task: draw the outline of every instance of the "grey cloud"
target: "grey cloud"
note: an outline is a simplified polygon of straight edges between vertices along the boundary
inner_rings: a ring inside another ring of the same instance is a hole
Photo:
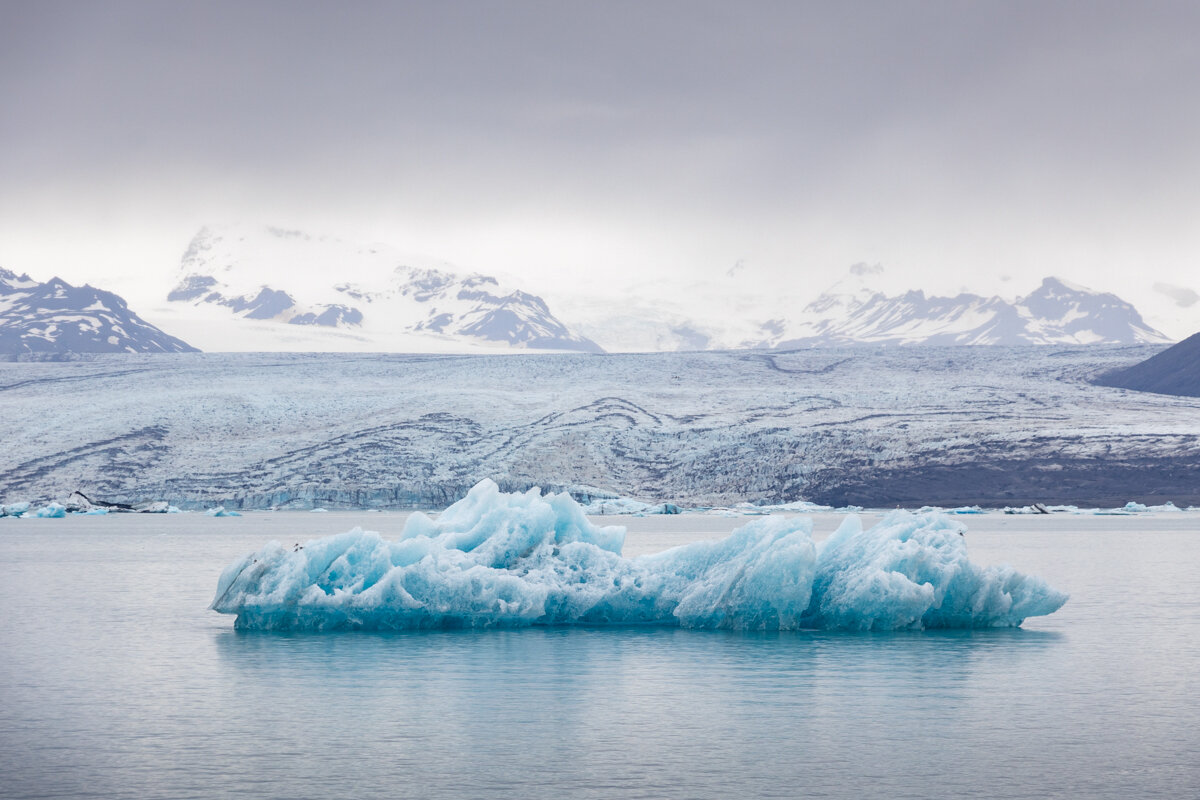
[[[1179,307],[1186,308],[1193,306],[1200,300],[1200,295],[1196,291],[1189,288],[1177,286],[1160,282],[1156,282],[1153,287],[1155,291],[1168,297]]]
[[[419,2],[10,2],[0,25],[0,178],[13,197],[27,188],[129,201],[169,188],[203,197],[244,190],[280,206],[274,218],[287,220],[287,200],[344,209],[357,203],[402,209],[432,206],[465,216],[520,206],[532,220],[562,212],[669,220],[683,231],[704,231],[722,223],[748,239],[770,227],[781,240],[797,219],[835,218],[867,243],[979,229],[981,239],[1047,235],[1037,222],[1055,218],[1078,234],[1124,226],[1137,237],[1167,216],[1200,208],[1197,83],[1200,72],[1200,4],[1188,2],[823,3],[813,2]]]

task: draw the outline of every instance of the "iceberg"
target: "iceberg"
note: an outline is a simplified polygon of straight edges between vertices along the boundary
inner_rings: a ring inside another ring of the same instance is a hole
[[[883,630],[1017,626],[1030,616],[1050,614],[1066,603],[1067,595],[1008,567],[980,567],[968,561],[962,524],[941,513],[892,512],[867,530],[857,516],[847,516],[833,536],[818,545],[813,538],[810,517],[761,517],[720,540],[696,542],[634,559],[622,556],[625,528],[592,524],[569,494],[505,493],[487,479],[436,518],[412,513],[397,541],[388,541],[362,528],[288,547],[275,541],[231,564],[221,575],[211,609],[236,616],[235,627],[245,630],[382,630],[508,627],[536,625],[651,625],[734,630]]]
[[[239,512],[227,509],[223,506],[217,506],[207,510],[204,512],[207,516],[216,517],[239,517],[242,515]]]
[[[47,505],[40,508],[32,514],[33,517],[40,518],[62,518],[66,516],[66,508],[62,505],[56,502],[52,502]]]
[[[1134,501],[1129,501],[1123,506],[1118,508],[1104,509],[1094,509],[1091,513],[1095,515],[1115,516],[1130,515],[1145,513],[1153,510],[1144,504]]]
[[[590,515],[626,515],[643,517],[653,515],[673,515],[682,513],[682,509],[671,503],[663,503],[653,504],[626,497],[596,499],[583,506],[584,513]]]
[[[31,507],[31,503],[27,501],[8,504],[0,507],[3,516],[20,517],[26,514]]]

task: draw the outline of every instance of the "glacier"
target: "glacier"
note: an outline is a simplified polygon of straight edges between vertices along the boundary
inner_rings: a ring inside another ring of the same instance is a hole
[[[752,521],[721,540],[696,542],[634,559],[622,556],[625,528],[593,524],[570,494],[507,493],[486,479],[435,519],[419,512],[411,515],[397,541],[388,541],[362,528],[288,547],[276,541],[234,562],[221,575],[211,610],[236,615],[236,629],[306,631],[515,627],[537,625],[648,625],[741,630],[906,630],[1019,626],[1028,617],[1053,613],[1069,598],[1041,580],[1002,566],[981,567],[968,560],[962,525],[943,513],[894,511],[866,530],[857,516],[848,516],[828,540],[815,542],[811,517],[767,516]]]

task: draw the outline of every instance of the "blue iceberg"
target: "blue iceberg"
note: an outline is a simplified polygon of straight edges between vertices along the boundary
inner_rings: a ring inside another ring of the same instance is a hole
[[[414,513],[397,541],[389,541],[361,528],[287,548],[276,541],[230,565],[222,574],[211,609],[235,615],[238,629],[319,631],[349,629],[383,630],[561,625],[649,625],[746,630],[846,629],[881,630],[1018,626],[1026,617],[1053,613],[1068,596],[1007,567],[980,567],[968,561],[961,524],[940,513],[893,512],[867,531],[856,516],[847,517],[837,532],[820,545],[813,540],[811,518],[773,516],[758,518],[719,541],[703,541],[636,558],[623,558],[624,527],[594,525],[567,493],[543,496],[538,489],[508,495],[486,479],[435,519]]]
[[[210,508],[204,512],[207,516],[214,517],[238,517],[242,516],[239,512],[227,509],[223,506],[215,506],[217,507]]]
[[[28,513],[32,504],[26,500],[21,502],[15,503],[0,506],[0,516],[21,517]]]
[[[41,507],[34,512],[32,516],[39,518],[62,518],[66,516],[67,510],[63,505],[53,502]]]

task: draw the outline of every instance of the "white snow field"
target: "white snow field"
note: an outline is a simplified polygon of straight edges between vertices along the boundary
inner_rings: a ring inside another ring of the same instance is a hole
[[[275,541],[231,564],[221,575],[212,609],[236,615],[239,629],[307,630],[508,627],[534,625],[657,625],[744,630],[795,630],[805,628],[880,630],[1019,626],[1026,617],[1054,613],[1068,596],[1008,567],[979,567],[968,561],[962,525],[943,513],[893,512],[867,531],[854,515],[820,545],[813,542],[811,518],[774,516],[749,522],[722,540],[697,542],[639,558],[622,558],[623,526],[596,527],[567,493],[542,497],[540,492],[503,493],[487,479],[434,520],[419,512],[409,517],[399,540],[390,542],[361,528],[288,548]]]
[[[694,507],[810,501],[835,507],[1014,506],[1042,503],[1117,508],[1127,503],[1200,505],[1200,400],[1093,386],[1092,375],[1146,358],[1157,346],[1091,347],[818,349],[789,352],[668,353],[635,355],[423,356],[355,354],[240,354],[108,355],[67,362],[0,363],[0,503],[64,501],[77,488],[95,501],[166,501],[184,508],[445,508],[481,479],[492,478],[504,489],[594,487],[594,494]]]

